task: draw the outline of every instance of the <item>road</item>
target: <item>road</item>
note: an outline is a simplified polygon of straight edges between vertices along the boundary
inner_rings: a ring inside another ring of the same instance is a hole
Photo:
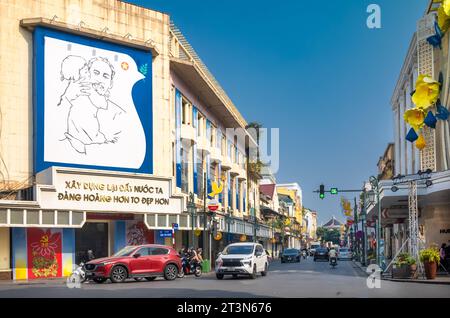
[[[214,297],[227,298],[278,297],[290,298],[295,297],[324,297],[328,298],[341,297],[373,298],[380,297],[450,297],[450,285],[442,285],[381,281],[381,289],[369,289],[366,284],[367,276],[350,261],[339,261],[337,268],[332,269],[327,262],[313,262],[310,258],[299,263],[282,264],[277,261],[271,264],[270,271],[266,277],[259,276],[256,280],[245,278],[226,278],[220,281],[212,274],[205,275],[200,278],[196,278],[191,276],[173,281],[166,281],[160,278],[151,282],[136,282],[132,280],[122,284],[115,284],[108,282],[103,284],[89,283],[82,284],[81,288],[68,288],[62,280],[31,282],[0,282],[0,297],[45,297],[84,297],[93,298],[112,297],[129,298],[149,297],[156,298],[166,297],[189,298]]]

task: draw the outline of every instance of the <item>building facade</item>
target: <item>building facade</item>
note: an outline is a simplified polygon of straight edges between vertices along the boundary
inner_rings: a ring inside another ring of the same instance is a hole
[[[448,121],[438,121],[435,130],[424,126],[423,133],[426,144],[425,148],[420,150],[412,143],[406,140],[406,135],[411,127],[404,121],[403,116],[407,110],[415,107],[410,97],[415,89],[416,80],[421,75],[427,75],[439,80],[440,74],[447,74],[449,58],[448,51],[449,31],[445,34],[442,40],[442,49],[433,47],[427,42],[427,38],[435,34],[434,24],[436,19],[436,9],[441,3],[431,3],[426,13],[418,22],[417,32],[413,36],[391,100],[394,128],[394,167],[393,175],[405,179],[410,177],[417,178],[418,173],[430,172],[428,185],[423,182],[418,182],[417,187],[419,233],[420,245],[428,247],[433,244],[440,245],[450,239],[450,234],[446,229],[450,228],[450,135]],[[408,183],[394,184],[393,180],[380,178],[381,226],[385,249],[385,255],[388,259],[394,257],[399,251],[409,236],[409,206],[408,201],[410,188]],[[448,88],[449,84],[444,78],[441,97],[442,105],[448,109],[449,104]],[[368,221],[377,221],[378,203],[372,202],[368,209]]]
[[[257,145],[245,131],[247,123],[179,30],[170,21],[170,17],[166,14],[115,0],[89,1],[53,1],[34,0],[24,3],[6,0],[0,3],[0,101],[2,133],[0,137],[0,272],[1,278],[26,279],[68,276],[75,265],[85,258],[90,249],[96,257],[111,255],[125,246],[147,243],[160,243],[180,248],[187,245],[204,246],[206,260],[214,258],[216,251],[229,241],[266,240],[273,236],[269,227],[256,221],[260,219],[259,198],[259,179],[247,170],[249,147]],[[206,213],[211,194],[219,202],[218,212],[212,216]],[[195,211],[188,211],[187,205],[191,192],[194,197]],[[223,192],[214,193],[213,184],[223,185]],[[174,226],[178,227],[173,240],[171,232]]]

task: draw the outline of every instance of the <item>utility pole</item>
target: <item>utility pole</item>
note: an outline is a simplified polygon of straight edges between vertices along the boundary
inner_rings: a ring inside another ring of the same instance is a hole
[[[203,213],[203,221],[204,225],[203,236],[203,247],[205,251],[205,255],[209,255],[207,240],[207,217],[208,217],[206,208],[207,188],[206,179],[207,181],[206,175],[206,171],[204,171],[203,174]]]

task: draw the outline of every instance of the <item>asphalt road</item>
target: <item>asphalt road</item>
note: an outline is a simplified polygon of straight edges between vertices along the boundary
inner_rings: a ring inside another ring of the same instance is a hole
[[[289,298],[294,297],[360,297],[364,298],[381,297],[450,297],[450,285],[442,285],[381,281],[381,288],[369,289],[366,284],[367,276],[350,261],[340,261],[335,269],[331,268],[327,262],[314,262],[309,258],[298,263],[282,264],[277,261],[271,264],[269,274],[265,277],[260,276],[256,279],[227,277],[223,280],[217,280],[214,274],[210,274],[197,278],[190,276],[172,281],[166,281],[161,278],[151,282],[146,281],[138,282],[133,280],[120,284],[115,284],[108,282],[103,284],[89,283],[82,284],[80,288],[68,288],[62,280],[57,280],[33,282],[0,282],[0,298],[11,297],[67,297],[108,298],[112,297],[129,298],[150,297],[157,298],[166,297],[189,298],[212,297],[228,298],[281,297]]]

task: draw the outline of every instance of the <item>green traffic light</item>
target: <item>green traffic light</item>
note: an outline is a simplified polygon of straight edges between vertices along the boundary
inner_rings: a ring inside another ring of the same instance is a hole
[[[336,188],[331,188],[330,191],[331,194],[334,195],[338,194],[338,189]]]
[[[320,196],[321,199],[324,199],[325,196],[326,195],[321,193]]]

